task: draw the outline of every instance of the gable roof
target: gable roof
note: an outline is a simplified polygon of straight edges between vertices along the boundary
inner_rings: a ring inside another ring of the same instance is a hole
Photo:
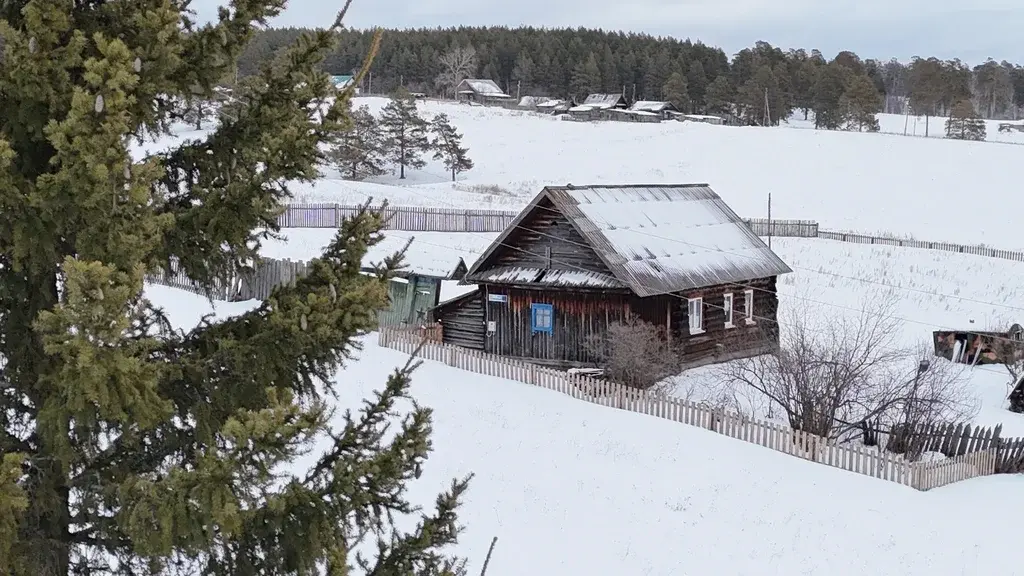
[[[659,112],[664,111],[675,111],[676,107],[672,103],[663,101],[636,101],[629,109],[633,111]]]
[[[512,233],[529,215],[539,209],[541,200],[549,199],[556,210],[566,217],[612,273],[614,278],[642,297],[746,281],[793,272],[707,184],[664,185],[606,185],[545,187],[484,252],[467,273],[466,281],[474,280]],[[608,279],[599,279],[607,288]]]
[[[622,94],[589,94],[582,104],[582,106],[587,106],[592,108],[603,109],[618,107],[625,107],[626,103]]]
[[[481,96],[503,98],[511,98],[511,96],[505,94],[493,80],[487,79],[466,79],[459,83],[457,90],[461,93],[474,93]]]

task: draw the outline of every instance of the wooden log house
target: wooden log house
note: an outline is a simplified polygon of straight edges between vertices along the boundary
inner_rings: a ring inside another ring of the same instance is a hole
[[[470,267],[462,283],[478,285],[477,290],[440,304],[432,315],[442,325],[443,339],[446,343],[560,367],[591,366],[595,360],[585,346],[589,335],[602,333],[612,323],[635,316],[660,328],[666,337],[681,340],[683,361],[690,366],[760,354],[778,344],[776,279],[791,270],[707,184],[680,185],[546,186]]]

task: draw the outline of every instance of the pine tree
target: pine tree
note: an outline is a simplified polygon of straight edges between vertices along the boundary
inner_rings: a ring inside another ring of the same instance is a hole
[[[870,79],[866,75],[860,74],[850,78],[845,92],[840,99],[839,107],[847,129],[860,131],[879,132],[880,126],[876,114],[881,110],[882,102],[882,97]]]
[[[458,562],[441,553],[457,539],[456,508],[469,479],[455,482],[409,532],[393,531],[390,516],[414,512],[403,491],[430,453],[430,411],[414,407],[406,420],[386,431],[396,402],[407,396],[410,368],[399,369],[376,398],[338,429],[331,426],[330,395],[338,391],[332,376],[356,350],[356,338],[376,326],[376,311],[386,305],[388,277],[397,258],[373,277],[360,272],[363,255],[380,239],[382,216],[364,212],[347,221],[305,277],[279,289],[252,311],[218,322],[208,319],[188,332],[175,331],[143,293],[145,275],[174,266],[208,294],[256,254],[289,192],[282,183],[315,180],[328,138],[345,127],[348,102],[319,70],[324,57],[337,49],[339,25],[309,33],[241,84],[237,120],[225,120],[208,135],[135,160],[128,146],[135,136],[169,134],[174,100],[198,90],[207,99],[258,27],[285,9],[281,0],[239,0],[209,25],[193,27],[182,2],[99,2],[83,7],[67,2],[34,1],[0,13],[4,52],[0,76],[0,105],[7,115],[0,125],[0,459],[0,573],[6,576],[135,574],[162,575],[348,574],[363,535],[371,539],[367,564],[379,574],[457,574]],[[316,441],[324,451],[307,471],[295,470],[296,459]],[[370,45],[371,58],[381,41],[378,33]]]
[[[815,117],[815,128],[833,130],[839,129],[846,122],[840,101],[846,91],[851,72],[847,68],[833,61],[819,68],[813,85],[811,102]]]
[[[601,85],[601,73],[595,56],[591,53],[586,60],[578,64],[572,71],[570,83],[570,90],[572,95],[582,99],[598,90]]]
[[[365,104],[351,112],[351,123],[332,144],[328,152],[329,161],[341,171],[343,177],[352,180],[361,180],[386,173],[384,148],[377,120]]]
[[[671,74],[665,84],[661,91],[664,99],[681,112],[687,111],[689,104],[689,99],[686,79],[680,72],[676,71]]]
[[[435,139],[431,144],[435,151],[433,159],[442,161],[445,167],[450,171],[454,182],[457,174],[472,169],[474,165],[472,161],[468,156],[468,149],[461,145],[462,136],[451,123],[447,115],[440,113],[433,118],[430,127]]]
[[[720,75],[709,84],[705,97],[706,107],[707,112],[713,114],[719,114],[731,112],[735,97],[735,92],[733,87],[726,76]]]
[[[421,169],[426,165],[420,155],[429,149],[429,141],[427,133],[427,122],[418,113],[415,99],[406,90],[399,90],[392,97],[382,111],[378,124],[384,137],[383,141],[385,153],[389,161],[399,167],[400,178],[404,180],[406,168]]]
[[[985,122],[977,113],[972,103],[965,98],[956,103],[953,107],[949,118],[946,122],[946,137],[953,139],[983,141],[987,137]]]
[[[686,79],[688,88],[688,93],[692,106],[699,110],[703,108],[705,104],[705,97],[707,90],[709,84],[703,66],[699,60],[694,60],[690,65]]]

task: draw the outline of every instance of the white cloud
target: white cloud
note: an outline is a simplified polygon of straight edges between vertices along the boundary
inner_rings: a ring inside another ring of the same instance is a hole
[[[375,26],[390,28],[472,25],[526,25],[552,27],[590,27],[628,30],[692,39],[723,48],[730,55],[760,39],[782,47],[818,48],[828,57],[846,48],[866,57],[907,59],[914,55],[959,58],[974,64],[990,57],[1024,63],[1024,50],[1016,39],[1024,23],[1024,5],[1017,0],[977,0],[971,3],[953,3],[948,0],[830,0],[788,0],[779,3],[760,0],[639,0],[628,2],[604,0],[521,0],[513,2],[506,0],[354,0],[346,24],[360,29]],[[271,24],[281,26],[316,26],[333,21],[339,3],[316,0],[291,0],[285,12]],[[205,19],[214,16],[218,0],[195,0],[193,5]]]

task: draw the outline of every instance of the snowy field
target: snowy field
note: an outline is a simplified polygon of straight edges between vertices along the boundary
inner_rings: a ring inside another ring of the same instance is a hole
[[[878,114],[877,118],[879,122],[881,133],[924,138],[945,138],[945,127],[946,117],[932,117],[928,118],[895,114]],[[986,128],[986,141],[991,143],[1024,145],[1024,133],[1015,131],[1007,132],[999,132],[998,128],[1000,123],[1013,121],[985,120]],[[813,114],[810,114],[808,120],[803,119],[803,112],[798,112],[789,117],[788,127],[814,129]]]
[[[707,182],[743,217],[765,217],[768,193],[772,194],[773,217],[818,220],[823,228],[1017,249],[1024,249],[1024,239],[1010,215],[1020,211],[1014,167],[1024,162],[1024,146],[952,141],[939,138],[914,138],[893,135],[771,128],[716,126],[674,122],[654,124],[568,122],[534,113],[423,100],[419,106],[425,117],[444,111],[462,133],[476,167],[454,182],[435,160],[403,181],[388,175],[369,182],[344,181],[329,169],[318,182],[293,186],[296,202],[363,203],[370,197],[400,205],[424,205],[454,208],[519,209],[545,185]],[[884,129],[902,132],[903,117],[879,115]],[[380,97],[359,97],[354,105],[368,105],[375,113],[388,101]],[[153,151],[169,144],[162,140],[139,149]],[[1008,136],[1024,142],[1024,134]],[[198,134],[187,130],[179,138]]]
[[[655,576],[757,576],[899,574],[903,576],[960,576],[964,574],[1024,574],[1013,552],[1018,539],[1014,530],[984,529],[1024,513],[1019,494],[1024,482],[1018,475],[976,479],[924,493],[905,487],[805,461],[693,427],[580,402],[554,392],[514,382],[463,372],[429,361],[416,371],[412,391],[418,401],[434,409],[434,451],[410,492],[411,500],[428,505],[453,477],[476,473],[459,519],[466,527],[457,552],[471,558],[470,573],[477,573],[492,537],[499,537],[487,576],[589,576],[600,574]],[[375,335],[368,336],[359,359],[339,375],[342,408],[356,409],[407,356],[375,345]],[[200,297],[170,288],[148,287],[147,296],[165,308],[176,327],[189,328],[206,312],[228,315],[245,311],[252,303],[210,305]]]

